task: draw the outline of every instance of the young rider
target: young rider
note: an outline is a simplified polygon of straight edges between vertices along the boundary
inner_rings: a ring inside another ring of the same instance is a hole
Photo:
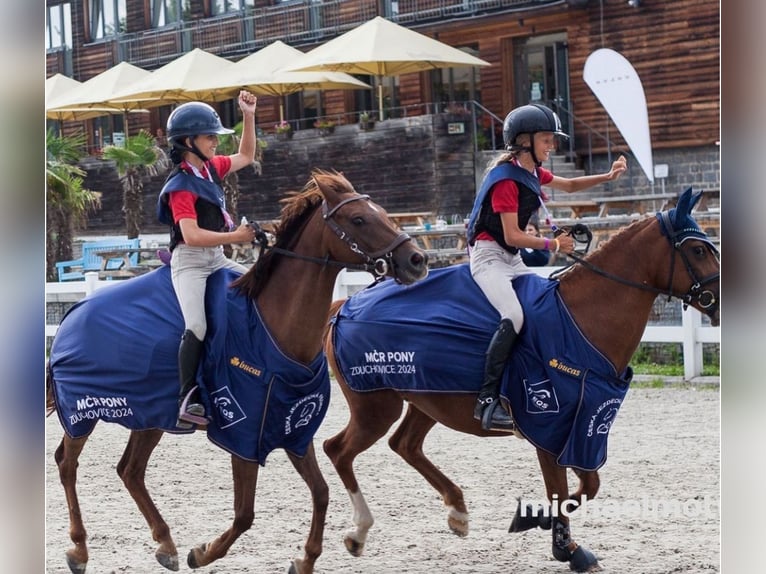
[[[180,386],[178,427],[191,428],[191,423],[202,424],[208,423],[196,383],[196,376],[202,353],[207,327],[205,312],[205,291],[208,276],[220,268],[228,268],[244,273],[248,268],[227,258],[223,251],[223,244],[252,242],[255,231],[247,224],[236,225],[226,210],[221,180],[229,171],[236,171],[253,163],[256,149],[255,122],[256,97],[247,91],[240,91],[237,102],[243,114],[243,129],[238,152],[228,156],[215,155],[219,134],[231,134],[233,130],[224,128],[216,111],[203,102],[191,102],[180,105],[169,115],[166,133],[171,148],[170,155],[175,166],[167,178],[158,200],[158,214],[160,221],[170,225],[171,274],[173,286],[184,318],[184,332],[179,346],[178,359]]]
[[[472,276],[501,317],[486,354],[484,380],[475,404],[474,416],[485,430],[513,431],[513,419],[498,400],[501,377],[515,340],[523,325],[523,311],[512,285],[512,278],[530,272],[521,259],[520,249],[527,248],[551,250],[570,254],[574,248],[574,240],[566,235],[551,239],[529,235],[524,231],[529,220],[546,198],[541,189],[542,185],[568,192],[575,192],[618,178],[627,168],[625,156],[619,156],[608,173],[571,178],[559,177],[541,166],[555,148],[556,137],[568,137],[562,130],[558,116],[546,106],[534,104],[522,106],[511,111],[504,120],[503,137],[507,152],[492,165],[485,175],[474,205],[468,226],[468,241],[471,246],[470,265]]]

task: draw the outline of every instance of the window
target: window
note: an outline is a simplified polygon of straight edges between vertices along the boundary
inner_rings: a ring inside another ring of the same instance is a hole
[[[91,41],[120,34],[126,32],[126,0],[89,0],[90,32]]]
[[[480,75],[477,69],[473,67],[459,67],[434,70],[432,74],[432,88],[435,101],[445,104],[449,102],[462,102],[470,100],[481,101]],[[463,46],[457,48],[475,57],[479,57],[479,50],[475,47]]]
[[[254,5],[254,0],[211,0],[211,15],[218,15],[241,11],[247,8],[252,8]]]
[[[187,19],[190,13],[190,0],[151,0],[151,11],[152,27],[156,28],[171,25]]]
[[[47,7],[46,20],[46,50],[72,48],[71,3],[66,3]]]

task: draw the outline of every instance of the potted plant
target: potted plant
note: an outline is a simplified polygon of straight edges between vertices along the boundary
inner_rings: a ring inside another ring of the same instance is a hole
[[[314,124],[315,128],[319,129],[321,135],[328,135],[333,133],[336,125],[334,121],[327,119],[317,120]]]
[[[375,124],[375,120],[372,117],[369,112],[365,111],[359,114],[359,126],[363,131],[367,131],[373,129]]]
[[[275,132],[277,136],[277,139],[282,139],[286,140],[292,138],[292,129],[290,124],[287,121],[283,120],[275,125]]]

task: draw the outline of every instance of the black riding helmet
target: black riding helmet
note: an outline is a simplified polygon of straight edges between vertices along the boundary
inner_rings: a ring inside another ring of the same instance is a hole
[[[179,106],[172,111],[168,119],[166,129],[167,138],[173,150],[186,151],[192,151],[204,161],[207,160],[192,141],[192,146],[187,146],[184,141],[188,137],[194,137],[198,135],[213,134],[232,134],[234,130],[226,128],[222,125],[219,115],[211,106],[202,102],[188,102]],[[171,154],[174,163],[180,163],[180,153]]]
[[[557,136],[565,138],[570,137],[561,130],[561,123],[558,115],[546,106],[537,104],[529,104],[514,109],[505,117],[503,128],[503,138],[507,151],[529,151],[536,165],[541,165],[534,152],[534,134],[538,132],[552,132]],[[530,147],[520,146],[515,143],[518,136],[523,133],[529,133],[531,137]]]

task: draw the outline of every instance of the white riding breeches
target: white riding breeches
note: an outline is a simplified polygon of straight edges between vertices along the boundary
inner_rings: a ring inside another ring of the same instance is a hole
[[[506,318],[510,319],[517,334],[521,331],[524,319],[522,307],[512,285],[512,279],[523,274],[534,273],[524,263],[519,253],[511,254],[494,241],[481,240],[476,242],[470,253],[470,268],[472,276],[494,308],[500,313],[502,319]]]

